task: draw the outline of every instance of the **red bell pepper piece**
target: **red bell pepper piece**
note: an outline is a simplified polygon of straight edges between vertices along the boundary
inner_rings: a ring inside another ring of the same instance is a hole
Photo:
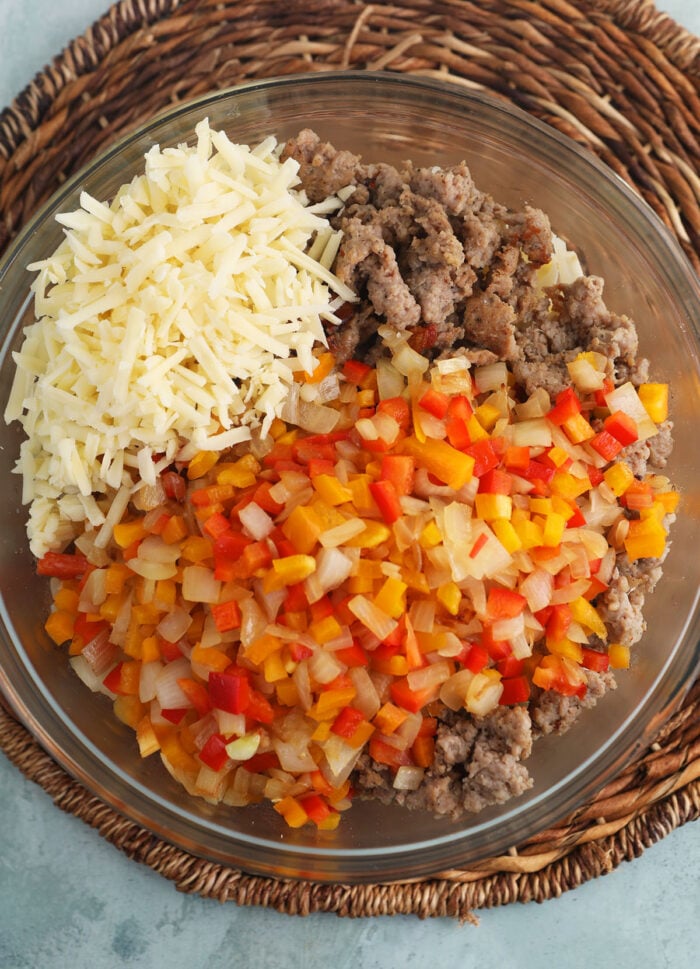
[[[366,364],[357,360],[352,359],[346,361],[343,367],[343,374],[347,381],[361,387],[363,382],[371,372],[372,368]]]
[[[476,643],[468,644],[463,652],[460,656],[460,660],[463,667],[469,670],[473,673],[478,673],[486,667],[489,661],[489,655],[487,650],[483,645]]]
[[[623,446],[620,441],[607,430],[603,429],[587,442],[597,453],[607,461],[612,461],[620,452]]]
[[[471,443],[471,437],[467,423],[460,418],[452,417],[448,417],[445,421],[445,426],[447,438],[450,444],[458,450],[463,451],[467,449]]]
[[[473,474],[480,478],[489,471],[499,466],[500,459],[495,450],[491,439],[485,438],[474,443],[464,449],[466,453],[472,456],[475,462],[473,470]]]
[[[614,384],[612,380],[606,377],[603,382],[603,386],[594,392],[594,398],[596,406],[600,408],[607,408],[606,395],[610,393],[614,388]]]
[[[436,691],[433,687],[413,691],[410,687],[405,677],[395,680],[390,686],[390,692],[392,700],[395,704],[410,712],[418,712],[429,702],[435,699]]]
[[[351,706],[347,706],[343,708],[335,719],[330,729],[334,733],[339,737],[347,739],[353,736],[358,727],[364,722],[366,718],[362,712]]]
[[[384,520],[388,524],[392,524],[402,516],[402,510],[398,494],[395,487],[391,481],[387,480],[380,480],[370,483],[369,488],[373,498]]]
[[[401,750],[383,740],[375,734],[370,738],[369,745],[369,752],[370,756],[376,763],[383,764],[392,768],[396,769],[401,766],[407,766],[412,764],[412,760],[408,750]]]
[[[479,492],[484,493],[510,495],[512,490],[513,479],[511,474],[499,468],[494,468],[482,475],[479,482]]]
[[[334,607],[332,602],[327,594],[310,605],[311,620],[315,623],[320,621],[334,614]]]
[[[546,634],[547,638],[555,642],[559,642],[565,638],[572,621],[571,609],[567,603],[556,604],[551,607],[552,611],[546,623]]]
[[[235,670],[220,672],[213,671],[209,673],[208,686],[210,698],[214,707],[233,714],[244,713],[248,710],[251,700],[251,691],[247,675],[243,669]]]
[[[448,395],[429,387],[420,398],[418,402],[420,407],[437,418],[441,419],[446,416],[450,403],[450,398]]]
[[[311,458],[307,464],[307,471],[310,478],[320,475],[335,475],[335,464],[333,460],[320,458]],[[282,510],[282,505],[278,510]]]
[[[382,458],[380,474],[380,480],[391,482],[398,496],[412,494],[415,471],[415,460],[412,456],[404,455],[387,454]]]
[[[496,668],[503,678],[510,678],[522,675],[525,667],[524,661],[512,655],[496,663]]]
[[[250,773],[265,773],[272,769],[278,769],[280,765],[277,755],[274,751],[267,751],[255,755],[240,765],[242,767]]]
[[[503,690],[499,702],[502,705],[513,705],[527,701],[530,696],[530,685],[526,676],[521,675],[501,679]]]
[[[586,470],[592,487],[596,487],[604,480],[602,470],[591,464],[586,464]]]
[[[341,649],[335,651],[336,658],[350,668],[368,665],[368,658],[366,653],[362,648],[359,643],[355,642],[351,646]]]
[[[552,481],[556,470],[540,461],[531,459],[526,468],[519,471],[520,476],[529,481],[534,482],[538,480],[548,484]]]
[[[276,501],[270,497],[270,490],[273,486],[272,482],[266,481],[262,481],[256,488],[252,499],[265,511],[273,516],[278,514],[283,510],[284,505]]]
[[[119,662],[103,679],[103,685],[113,693],[117,694],[121,693],[121,675],[123,666],[123,662]]]
[[[554,406],[546,415],[551,422],[557,425],[561,425],[567,420],[575,416],[581,412],[582,408],[581,402],[573,389],[569,387],[560,392],[556,397]]]
[[[208,691],[204,684],[194,679],[188,677],[184,677],[178,680],[178,684],[201,718],[212,710],[212,702]]]
[[[606,418],[603,425],[605,430],[620,442],[623,447],[633,443],[638,439],[638,428],[635,420],[623,411],[616,411]]]
[[[309,605],[304,588],[303,582],[287,586],[287,592],[283,604],[285,612],[301,612],[307,609]]]
[[[216,772],[220,771],[229,759],[226,751],[226,741],[222,734],[214,733],[208,739],[199,753],[200,760],[208,767]]]
[[[481,638],[481,644],[487,651],[489,656],[494,662],[498,662],[507,658],[512,655],[512,648],[508,640],[498,640],[493,637],[493,632],[491,624],[484,622]]]
[[[83,644],[87,644],[99,634],[105,630],[110,629],[110,624],[103,620],[95,622],[88,620],[85,613],[79,612],[75,617],[73,630],[74,636],[78,636],[82,639]]]
[[[383,413],[387,414],[393,418],[404,432],[408,430],[411,422],[411,417],[409,403],[405,398],[398,396],[399,397],[387,398],[380,401],[376,409],[376,413]]]
[[[179,724],[187,713],[187,708],[170,708],[166,709],[161,709],[160,712],[162,717],[175,725]]]
[[[524,609],[527,603],[526,598],[520,594],[510,589],[499,586],[492,586],[489,590],[487,598],[487,611],[492,620],[508,618],[512,618],[520,614]]]
[[[478,537],[471,549],[468,555],[472,558],[475,558],[481,550],[488,542],[488,538],[487,534],[482,532]]]
[[[514,446],[510,445],[506,449],[504,456],[504,464],[506,468],[519,474],[526,470],[530,463],[530,450],[529,446]]]
[[[54,577],[62,579],[71,579],[81,577],[89,567],[87,559],[79,553],[61,553],[48,551],[38,561],[36,570],[38,575]]]
[[[205,521],[203,526],[203,531],[216,541],[217,539],[231,530],[231,522],[226,516],[218,512],[216,512]]]
[[[216,627],[219,632],[226,632],[240,627],[241,623],[241,614],[240,607],[237,601],[232,599],[222,603],[211,605],[211,611]]]
[[[322,823],[333,812],[329,805],[319,794],[314,793],[303,796],[299,799],[299,803],[311,821],[318,825]]]
[[[468,422],[473,414],[473,409],[470,401],[465,395],[456,395],[450,398],[447,414],[448,418],[453,418]]]
[[[605,672],[609,667],[609,657],[607,653],[583,646],[582,653],[581,665],[590,670],[597,672]]]
[[[245,711],[246,716],[255,722],[268,724],[273,722],[275,716],[273,707],[267,699],[257,690],[251,689],[249,693],[249,702]]]
[[[291,657],[294,662],[300,662],[308,658],[313,655],[313,651],[310,647],[298,642],[292,642],[289,646],[289,652]]]

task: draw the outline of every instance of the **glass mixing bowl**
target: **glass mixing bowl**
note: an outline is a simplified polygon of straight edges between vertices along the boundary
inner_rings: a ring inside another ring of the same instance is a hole
[[[619,674],[619,686],[564,735],[538,740],[529,763],[535,786],[511,803],[456,822],[358,800],[344,816],[338,831],[290,830],[269,806],[233,809],[189,798],[154,758],[140,759],[132,733],[114,718],[107,698],[90,694],[69,668],[64,655],[49,644],[42,625],[51,603],[47,583],[37,577],[27,546],[19,477],[11,473],[20,443],[19,425],[0,425],[2,491],[5,497],[0,516],[0,687],[19,718],[64,768],[115,809],[190,852],[259,873],[334,881],[379,881],[404,879],[465,865],[496,854],[553,824],[595,791],[647,744],[692,681],[697,668],[700,518],[698,429],[700,425],[700,287],[681,250],[649,208],[614,174],[569,140],[506,103],[447,84],[386,74],[336,73],[254,83],[178,106],[126,137],[71,179],[28,225],[7,254],[0,269],[2,409],[14,374],[11,351],[19,346],[22,326],[31,319],[28,264],[51,253],[62,237],[53,215],[76,208],[82,188],[103,200],[143,167],[143,155],[153,144],[173,145],[192,138],[196,122],[205,117],[236,141],[255,144],[270,132],[282,140],[308,125],[337,146],[361,153],[365,160],[451,165],[465,158],[479,187],[512,206],[529,202],[546,210],[557,234],[576,242],[589,272],[604,276],[607,305],[637,321],[642,353],[651,358],[655,378],[670,381],[675,447],[669,474],[684,496],[662,582],[646,604],[647,629],[630,670]]]

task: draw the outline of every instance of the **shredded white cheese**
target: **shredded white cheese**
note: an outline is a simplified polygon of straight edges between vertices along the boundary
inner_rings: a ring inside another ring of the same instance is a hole
[[[343,204],[338,198],[311,207],[298,186],[298,164],[291,159],[281,162],[274,137],[253,148],[235,144],[205,121],[196,126],[196,145],[150,150],[145,157],[145,172],[121,188],[110,205],[82,193],[79,210],[58,216],[66,238],[52,256],[29,267],[38,273],[33,285],[36,321],[26,329],[23,347],[13,355],[17,370],[4,419],[21,421],[26,433],[16,470],[23,475],[23,501],[30,504],[28,535],[35,556],[68,543],[79,531],[78,522],[103,528],[110,498],[121,489],[148,483],[179,454],[224,449],[249,438],[254,425],[264,432],[281,411],[297,370],[314,370],[313,346],[325,342],[323,322],[339,323],[333,311],[356,296],[329,271],[340,240],[324,216]]]

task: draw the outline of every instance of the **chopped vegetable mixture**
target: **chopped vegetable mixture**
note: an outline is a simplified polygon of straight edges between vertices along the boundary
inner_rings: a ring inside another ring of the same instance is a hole
[[[292,828],[312,822],[323,830],[335,828],[353,798],[353,772],[363,754],[389,771],[395,790],[415,791],[432,765],[439,720],[449,710],[483,718],[499,708],[526,704],[535,690],[584,697],[589,675],[630,665],[630,643],[611,640],[595,599],[608,588],[619,553],[631,561],[662,557],[678,496],[663,475],[634,476],[622,453],[627,446],[654,435],[668,414],[667,386],[654,383],[612,385],[603,355],[584,351],[568,363],[571,384],[552,398],[541,387],[527,396],[503,361],[472,368],[463,355],[431,362],[410,346],[409,334],[380,328],[388,353],[374,366],[350,358],[339,370],[331,353],[318,351],[314,372],[299,374],[292,395],[301,400],[323,392],[326,427],[318,433],[277,417],[267,438],[223,452],[203,451],[162,471],[154,485],[143,486],[105,544],[87,530],[72,553],[48,552],[39,562],[39,574],[53,576],[53,609],[45,628],[56,644],[68,643],[72,666],[91,688],[111,695],[117,717],[134,729],[142,757],[159,753],[168,769],[190,793],[238,807],[267,799]]]

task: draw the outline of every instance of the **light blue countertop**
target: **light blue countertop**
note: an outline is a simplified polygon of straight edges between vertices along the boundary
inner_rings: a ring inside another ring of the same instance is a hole
[[[479,913],[478,928],[447,919],[421,920],[405,916],[350,920],[324,915],[294,918],[258,908],[244,908],[177,893],[171,883],[122,855],[81,822],[59,811],[48,796],[0,755],[0,969],[113,969],[118,966],[158,969],[202,969],[225,966],[259,969],[337,969],[433,965],[509,969],[590,969],[658,969],[695,967],[700,949],[700,827],[690,823],[677,830],[633,862],[545,904],[511,905]],[[0,105],[7,104],[55,54],[105,11],[108,0],[0,0]],[[700,0],[660,0],[659,6],[695,33],[700,34]]]

